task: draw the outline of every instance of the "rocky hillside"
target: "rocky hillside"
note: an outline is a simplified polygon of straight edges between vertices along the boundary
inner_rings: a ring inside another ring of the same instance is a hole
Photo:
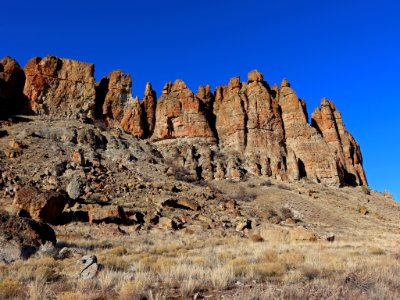
[[[187,180],[242,179],[249,175],[264,176],[283,181],[297,181],[303,178],[332,185],[367,185],[360,147],[345,127],[340,113],[331,101],[323,98],[320,108],[315,109],[309,122],[305,101],[298,97],[285,78],[279,86],[270,87],[258,70],[250,71],[246,82],[242,82],[238,76],[230,79],[227,85],[217,87],[213,93],[208,86],[200,86],[196,94],[189,89],[182,80],[167,83],[158,99],[149,82],[146,86],[143,100],[133,98],[131,93],[132,79],[121,71],[114,71],[96,83],[94,76],[94,65],[73,60],[48,56],[44,58],[34,57],[22,69],[16,61],[8,56],[0,61],[0,113],[3,118],[21,114],[36,115],[55,121],[63,121],[75,119],[97,126],[122,130],[140,140],[145,140],[155,148],[163,159],[170,162]]]

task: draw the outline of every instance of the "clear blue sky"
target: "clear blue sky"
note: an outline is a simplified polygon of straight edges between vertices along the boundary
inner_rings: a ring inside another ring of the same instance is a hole
[[[346,125],[361,145],[367,177],[372,188],[382,191],[388,189],[400,201],[400,132],[399,127],[400,101],[397,90],[400,86],[400,3],[394,0],[366,1],[309,1],[305,0],[289,1],[249,1],[225,0],[203,1],[144,1],[75,1],[2,1],[0,24],[0,57],[10,55],[24,65],[30,57],[50,54],[94,63],[96,79],[100,78],[114,69],[121,69],[133,75],[133,94],[142,96],[146,80],[150,81],[159,94],[165,82],[181,77],[195,91],[200,84],[209,84],[213,87],[227,83],[230,77],[240,74],[245,81],[248,70],[259,69],[269,83],[280,82],[283,77],[288,78],[298,95],[306,100],[309,113],[319,104],[322,97],[327,97],[335,102],[342,114]]]

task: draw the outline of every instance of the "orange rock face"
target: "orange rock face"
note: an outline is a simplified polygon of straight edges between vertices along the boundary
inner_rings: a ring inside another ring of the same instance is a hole
[[[346,130],[340,112],[336,110],[334,103],[324,98],[321,103],[321,107],[315,109],[312,115],[312,124],[321,134],[326,142],[330,147],[332,152],[335,153],[338,164],[344,183],[352,185],[367,185],[367,182],[364,170],[362,166],[362,158],[361,151],[359,146],[351,134]]]
[[[126,75],[121,71],[112,71],[108,77],[108,89],[103,106],[103,116],[106,123],[109,127],[118,127],[124,115],[124,109],[126,105],[132,98],[131,92],[132,82],[130,75]]]
[[[238,153],[243,160],[249,172],[258,175],[265,175],[280,178],[286,177],[286,168],[285,163],[286,151],[284,145],[284,136],[282,120],[279,110],[279,105],[274,93],[263,80],[262,74],[257,71],[253,71],[248,74],[248,83],[240,83],[240,77],[232,78],[227,86],[217,88],[216,93],[216,99],[214,105],[214,113],[216,117],[216,129],[218,133],[220,147],[227,151],[232,151]],[[234,169],[228,172],[237,176],[238,172]]]
[[[37,57],[30,60],[24,68],[26,79],[24,89],[24,93],[29,100],[30,107],[33,112],[37,114],[45,114],[61,118],[94,118],[95,94],[94,65],[73,60],[60,58],[53,56],[48,56],[44,58]]]
[[[162,139],[186,137],[192,137],[215,138],[209,124],[205,112],[202,108],[201,102],[185,84],[182,80],[178,80],[172,85],[169,83],[164,87],[162,96],[158,99],[156,111],[156,122],[154,131],[152,137],[153,140],[158,140]]]
[[[146,84],[143,101],[132,97],[132,78],[121,71],[114,71],[95,85],[93,75],[94,65],[48,55],[43,59],[38,57],[31,59],[22,71],[14,60],[8,57],[0,61],[0,113],[6,115],[23,111],[22,88],[29,107],[34,113],[50,115],[54,118],[68,118],[101,119],[109,128],[119,128],[141,139],[149,138],[157,148],[182,178],[193,180],[231,179],[239,180],[246,174],[270,177],[281,180],[296,180],[306,178],[330,184],[367,185],[360,147],[345,127],[341,115],[332,102],[324,98],[320,106],[314,111],[310,125],[305,102],[299,99],[287,80],[283,80],[280,89],[276,84],[272,88],[264,80],[262,74],[256,70],[249,72],[247,82],[241,82],[239,77],[232,78],[226,86],[217,87],[213,94],[209,86],[200,86],[196,95],[180,79],[166,84],[158,101],[150,83]]]
[[[294,155],[289,162],[292,166],[298,165],[299,177],[304,177],[330,184],[336,184],[341,182],[341,180],[334,153],[332,153],[329,147],[317,130],[308,124],[308,119],[304,100],[299,99],[288,82],[284,80],[279,91],[279,104],[281,108],[284,127],[285,132],[286,146],[288,150],[293,151]]]
[[[0,60],[0,117],[6,117],[12,114],[21,112],[22,109],[24,109],[23,94],[23,89],[25,81],[25,76],[23,71],[20,67],[18,63],[11,57],[8,56]]]
[[[156,93],[152,90],[150,82],[146,84],[145,94],[142,102],[137,98],[132,98],[132,80],[130,75],[126,75],[121,71],[112,71],[107,78],[103,78],[97,85],[98,97],[97,101],[102,104],[102,111],[100,116],[105,122],[108,127],[116,128],[120,127],[125,131],[139,138],[147,138],[154,129],[155,122]]]

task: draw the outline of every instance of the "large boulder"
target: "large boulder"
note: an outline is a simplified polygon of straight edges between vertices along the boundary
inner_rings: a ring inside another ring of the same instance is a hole
[[[85,118],[94,119],[95,99],[96,94],[95,90],[94,65],[74,60],[61,58],[49,55],[44,58],[36,57],[30,60],[25,67],[26,80],[24,89],[24,93],[30,102],[30,107],[33,112],[37,114],[41,114],[50,115],[55,118]]]
[[[25,80],[25,76],[24,72],[16,61],[16,60],[8,56],[0,60],[0,118],[8,117],[9,115],[22,112],[24,108],[24,102],[23,91]]]
[[[47,191],[43,192],[33,187],[25,187],[16,192],[13,204],[16,208],[20,210],[20,214],[45,223],[56,224],[60,221],[61,214],[68,200],[69,199],[59,192],[51,191]]]
[[[48,242],[55,245],[56,241],[56,236],[53,230],[49,225],[27,218],[12,216],[5,212],[0,212],[0,261],[11,262],[20,259],[25,260],[38,251],[40,247]]]

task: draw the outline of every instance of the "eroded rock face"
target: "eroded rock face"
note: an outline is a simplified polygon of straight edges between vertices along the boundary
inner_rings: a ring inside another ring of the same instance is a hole
[[[321,102],[321,107],[315,109],[312,115],[312,124],[321,134],[331,149],[336,155],[336,157],[341,174],[345,183],[351,185],[367,185],[366,177],[362,165],[362,158],[361,151],[359,146],[351,134],[346,130],[340,113],[335,107],[334,103],[325,98]]]
[[[282,117],[284,125],[285,135],[287,148],[294,152],[296,161],[290,163],[295,166],[297,160],[299,176],[309,178],[313,180],[320,181],[329,184],[339,184],[341,180],[334,153],[331,152],[327,144],[317,130],[308,124],[308,116],[306,110],[305,102],[299,99],[290,85],[287,80],[283,80],[279,93],[279,102],[282,112]]]
[[[56,236],[52,228],[46,224],[29,219],[15,216],[12,216],[5,212],[0,212],[0,261],[11,262],[20,259],[26,260],[32,255],[37,252],[40,247],[48,242],[55,245],[56,241]]]
[[[128,102],[132,99],[131,90],[132,84],[132,80],[130,74],[126,75],[121,71],[113,71],[109,74],[108,79],[108,87],[107,92],[103,106],[103,116],[106,123],[109,127],[117,127],[119,126],[124,115],[124,109]]]
[[[30,60],[26,65],[24,69],[26,77],[24,89],[24,93],[28,99],[31,110],[37,114],[41,114],[50,115],[55,118],[86,118],[93,119],[95,106],[95,92],[94,65],[69,59],[64,59],[49,55],[44,58],[36,57]]]
[[[7,117],[12,114],[21,113],[27,107],[24,107],[25,103],[24,104],[23,90],[25,82],[25,75],[23,71],[20,67],[18,63],[11,57],[8,56],[0,60],[0,118]]]
[[[115,128],[121,127],[124,131],[133,135],[139,138],[148,138],[154,129],[155,123],[156,94],[152,89],[150,83],[147,83],[143,101],[139,101],[138,97],[132,98],[132,80],[130,75],[126,75],[121,71],[113,71],[107,78],[103,78],[97,85],[97,106],[102,105],[102,112],[99,118],[103,119],[108,127]]]
[[[236,77],[231,79],[228,86],[218,87],[215,94],[214,113],[216,117],[216,129],[218,133],[220,147],[225,151],[238,153],[242,159],[248,172],[258,175],[262,175],[273,176],[279,178],[286,178],[286,167],[285,163],[286,151],[284,145],[284,136],[282,120],[279,109],[279,105],[275,95],[264,81],[261,73],[256,70],[248,73],[248,83],[240,83],[240,78]]]
[[[150,83],[146,84],[143,101],[132,97],[132,78],[121,71],[113,71],[94,86],[93,65],[53,56],[31,58],[25,68],[26,78],[24,93],[32,111],[37,114],[47,114],[54,118],[95,118],[103,120],[107,127],[120,128],[140,139],[150,138],[156,144],[166,161],[172,162],[171,168],[189,180],[235,179],[239,180],[246,174],[271,177],[282,180],[298,180],[304,177],[329,184],[345,184],[356,185],[367,184],[359,145],[345,128],[340,114],[329,100],[323,100],[320,108],[314,111],[310,126],[304,101],[298,98],[287,80],[283,80],[280,89],[276,84],[271,88],[264,80],[262,74],[256,70],[249,72],[247,82],[241,82],[239,77],[232,78],[226,86],[219,86],[213,94],[208,85],[199,87],[196,95],[180,80],[169,82],[163,88],[161,97],[156,102],[156,94]],[[0,106],[4,115],[22,108],[20,104],[13,106],[14,100],[18,98],[24,78],[23,72],[14,60],[8,57],[0,61]]]
[[[214,135],[207,120],[205,111],[202,108],[201,102],[185,84],[182,80],[177,80],[172,86],[171,83],[167,83],[163,90],[162,95],[158,100],[156,111],[156,122],[154,131],[152,137],[153,140],[188,137],[198,137],[214,139]]]

